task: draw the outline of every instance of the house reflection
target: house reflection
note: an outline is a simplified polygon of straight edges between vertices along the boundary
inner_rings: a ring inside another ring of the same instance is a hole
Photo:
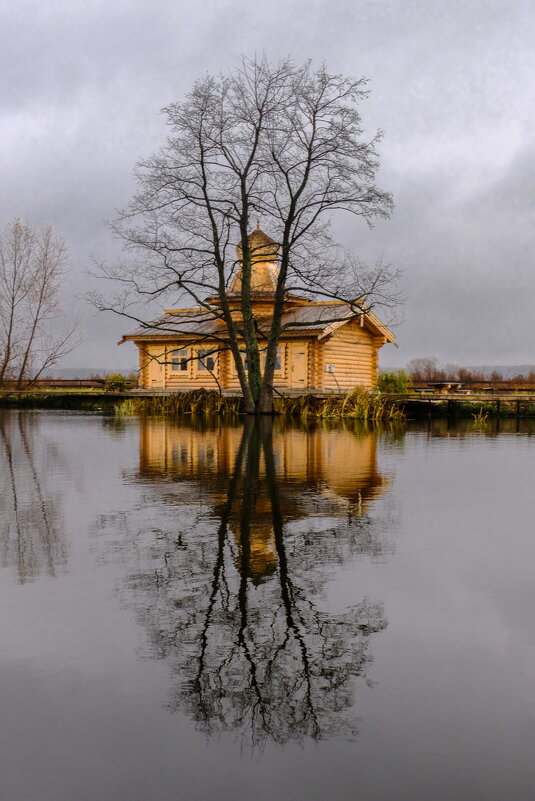
[[[382,603],[360,595],[352,584],[346,606],[328,603],[325,588],[336,575],[357,559],[383,557],[390,549],[384,521],[371,515],[374,501],[386,490],[390,480],[377,469],[376,433],[352,429],[285,425],[269,418],[232,425],[201,423],[178,424],[153,419],[141,420],[139,470],[124,477],[142,488],[137,505],[98,519],[98,531],[112,538],[110,550],[131,565],[120,593],[146,630],[149,655],[167,662],[176,678],[169,703],[169,708],[186,712],[206,735],[232,731],[255,750],[270,742],[282,743],[357,733],[353,699],[358,681],[367,678],[370,636],[388,626]]]
[[[276,481],[283,524],[309,517],[325,516],[356,519],[365,516],[371,502],[380,496],[390,483],[389,478],[379,472],[377,465],[377,433],[359,429],[330,429],[321,425],[300,427],[270,423],[265,419],[262,424],[270,433],[263,437],[264,458],[249,447],[243,470],[243,487],[235,490],[241,498],[239,503],[232,503],[228,524],[234,532],[238,550],[237,567],[242,568],[242,532],[244,507],[243,498],[249,493],[249,554],[247,564],[248,577],[259,583],[277,569],[277,558],[273,520],[273,498],[269,491],[267,455],[271,461],[273,476]],[[195,481],[204,500],[212,506],[216,515],[229,500],[229,481],[234,474],[244,435],[244,426],[174,425],[166,421],[145,420],[140,433],[139,478],[153,482],[170,481],[178,485]]]
[[[320,484],[327,485],[335,496],[354,502],[377,497],[389,482],[377,469],[377,433],[359,428],[333,428],[318,426],[297,427],[274,423],[272,438],[276,473],[280,481],[316,487]],[[197,477],[202,480],[214,471],[225,481],[232,472],[241,441],[243,428],[241,424],[223,426],[204,424],[173,424],[170,420],[144,419],[140,434],[140,475],[148,478],[152,476]],[[261,466],[259,475],[265,475],[265,469]]]

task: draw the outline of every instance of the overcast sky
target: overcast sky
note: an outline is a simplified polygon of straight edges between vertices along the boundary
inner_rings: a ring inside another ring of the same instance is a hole
[[[343,243],[371,262],[380,255],[403,270],[404,318],[395,328],[400,348],[384,347],[380,363],[400,367],[413,357],[428,356],[465,365],[535,363],[534,309],[535,153],[535,7],[532,0],[274,0],[265,3],[231,0],[1,0],[0,40],[2,175],[0,202],[2,228],[15,216],[37,225],[52,224],[66,239],[72,259],[67,303],[73,310],[84,305],[77,297],[88,285],[92,257],[113,260],[117,245],[102,222],[127,203],[134,189],[132,170],[137,160],[157,150],[166,134],[161,107],[183,97],[198,76],[234,68],[241,56],[264,52],[272,62],[286,55],[325,63],[329,71],[369,77],[371,94],[361,110],[367,130],[384,129],[379,184],[394,194],[395,208],[391,221],[378,223],[372,231],[349,217],[340,232]],[[84,343],[61,366],[128,367],[136,362],[133,345],[114,345],[129,324],[84,308]]]

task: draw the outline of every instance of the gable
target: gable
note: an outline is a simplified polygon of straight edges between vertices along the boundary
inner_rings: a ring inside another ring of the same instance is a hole
[[[332,334],[340,328],[355,322],[375,336],[381,336],[385,342],[395,343],[396,339],[394,334],[384,325],[376,315],[369,311],[365,311],[361,314],[355,312],[355,308],[345,303],[311,303],[290,310],[284,314],[281,321],[283,326],[287,326],[286,330],[288,333],[307,332],[314,331],[320,340]]]

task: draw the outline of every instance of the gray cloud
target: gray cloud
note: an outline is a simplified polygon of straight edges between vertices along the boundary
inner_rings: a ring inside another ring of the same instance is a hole
[[[275,0],[266,7],[235,0],[189,1],[105,0],[54,0],[46,4],[31,0],[9,3],[2,3],[0,118],[2,149],[1,221],[19,216],[38,225],[51,223],[66,237],[73,258],[68,304],[77,307],[77,295],[91,282],[85,272],[93,256],[113,260],[118,247],[102,222],[127,201],[134,188],[132,169],[137,159],[157,149],[166,135],[160,107],[182,96],[202,73],[233,68],[241,55],[265,52],[274,60],[287,55],[325,62],[330,70],[370,77],[371,94],[362,111],[368,130],[384,129],[380,184],[394,193],[396,207],[392,220],[369,230],[351,220],[336,221],[341,240],[371,260],[381,255],[404,269],[405,317],[397,331],[401,349],[383,355],[383,362],[400,365],[417,355],[434,355],[445,361],[511,363],[535,361],[530,331],[535,294],[532,282],[535,150],[533,140],[535,14],[531,2],[492,0],[421,2],[417,0],[308,0]],[[130,364],[134,357],[113,345],[126,326],[115,318],[95,319],[90,311],[85,324],[87,341],[70,359],[70,364]]]

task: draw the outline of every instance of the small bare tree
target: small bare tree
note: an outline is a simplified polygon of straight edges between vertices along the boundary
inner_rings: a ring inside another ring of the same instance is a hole
[[[19,388],[24,383],[35,381],[40,374],[72,350],[78,343],[75,323],[57,330],[60,314],[60,292],[66,269],[67,256],[64,240],[49,227],[38,230],[15,218],[0,238],[0,385],[13,380]]]
[[[266,60],[246,60],[230,75],[208,76],[197,82],[185,100],[165,108],[171,133],[161,152],[141,162],[137,172],[139,191],[113,226],[128,248],[143,255],[139,262],[105,270],[106,277],[122,280],[127,290],[113,302],[97,299],[101,309],[111,309],[144,323],[129,309],[132,296],[196,304],[202,323],[210,318],[222,321],[225,334],[221,345],[232,352],[248,412],[272,411],[273,380],[285,301],[290,291],[315,299],[345,300],[355,318],[376,303],[396,304],[395,271],[380,262],[371,270],[336,246],[329,235],[331,215],[343,210],[371,224],[376,217],[388,217],[392,203],[390,195],[376,187],[377,147],[381,133],[365,138],[358,107],[367,94],[365,79],[347,78],[286,60],[274,66]],[[260,327],[253,313],[255,254],[247,238],[257,219],[274,240],[278,266],[271,318]],[[229,291],[238,270],[241,274],[240,310],[237,315]],[[235,259],[238,242],[240,259]]]

